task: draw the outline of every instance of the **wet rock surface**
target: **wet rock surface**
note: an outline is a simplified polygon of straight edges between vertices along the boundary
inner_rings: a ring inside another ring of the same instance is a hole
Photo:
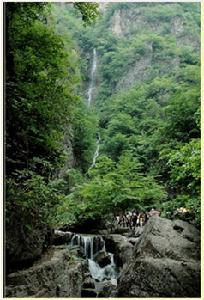
[[[54,230],[54,236],[53,234],[52,244],[55,245],[59,245],[69,243],[74,234],[73,233],[68,231],[69,232],[64,231],[66,232],[59,230]]]
[[[99,292],[98,295],[98,297],[104,297],[102,298],[112,297],[116,297],[116,294],[117,286],[112,284],[111,282],[105,282],[103,286]]]
[[[129,242],[127,237],[117,234],[111,234],[113,235],[104,236],[105,244],[106,242],[106,247],[107,251],[109,251],[115,254],[115,258],[117,262],[117,265],[121,266],[127,262],[132,257],[133,251],[133,244]]]
[[[139,237],[130,237],[129,239],[128,237],[128,242],[135,246],[137,243],[139,239]]]
[[[186,222],[179,220],[170,220],[153,216],[143,228],[138,227],[134,233],[130,231],[124,235],[116,234],[108,234],[104,236],[100,236],[82,235],[63,232],[55,232],[55,236],[53,240],[57,243],[62,243],[62,246],[53,246],[37,261],[30,267],[8,275],[7,278],[6,297],[87,297],[85,298],[108,297],[200,297],[200,232],[192,225]],[[63,243],[70,243],[68,248]],[[118,279],[118,270],[121,273]],[[114,260],[117,265],[112,265]],[[71,238],[73,243],[65,241],[70,241]]]
[[[111,259],[109,255],[105,251],[101,251],[94,256],[94,260],[98,263],[101,268],[105,267],[106,266],[111,263]]]
[[[7,278],[6,297],[25,297],[29,296],[36,297],[81,297],[81,289],[83,278],[83,261],[73,261],[70,256],[68,249],[61,247],[52,247],[44,256],[31,267],[27,269],[17,272],[9,274]]]
[[[172,221],[157,217],[152,217],[149,221],[135,246],[132,257],[123,268],[119,279],[117,297],[200,297],[200,232],[193,226],[184,221],[178,220]]]

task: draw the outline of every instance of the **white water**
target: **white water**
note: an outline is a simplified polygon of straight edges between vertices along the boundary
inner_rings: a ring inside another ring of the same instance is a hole
[[[92,164],[90,168],[96,167],[95,166],[97,157],[99,156],[100,142],[100,136],[99,136],[96,142],[97,147],[95,152],[93,158]]]
[[[96,50],[94,47],[93,52],[93,58],[91,72],[91,77],[90,84],[88,90],[88,106],[90,106],[92,100],[94,85],[94,78],[97,66],[97,57]]]
[[[88,90],[88,106],[90,106],[91,102],[92,102],[94,86],[94,82],[95,74],[97,66],[97,55],[95,47],[93,50],[93,56],[91,72],[91,78]],[[100,140],[100,136],[99,136],[96,142],[96,150],[93,157],[92,164],[90,167],[91,168],[95,167],[97,157],[99,156]]]
[[[114,260],[114,255],[111,253],[107,253],[111,259],[111,263],[102,268],[99,265],[94,259],[95,255],[100,251],[102,251],[106,252],[105,246],[105,242],[101,236],[93,236],[79,235],[77,234],[72,237],[71,243],[71,247],[75,245],[79,246],[81,250],[84,254],[88,260],[89,269],[91,274],[94,279],[98,279],[100,281],[107,280],[111,280],[112,285],[117,285],[117,277],[116,266]]]
[[[89,259],[88,258],[89,269],[91,274],[94,279],[98,279],[99,281],[103,281],[104,279],[109,280],[111,280],[111,283],[115,285],[117,285],[117,274],[115,270],[115,264],[113,259],[113,263],[110,264],[102,268],[99,265],[96,261]],[[113,257],[113,254],[109,253],[108,253],[109,255]],[[111,259],[112,261],[112,258]]]
[[[105,252],[105,242],[101,236],[92,236],[75,234],[72,238],[71,241],[71,246],[75,246],[75,245],[79,246],[84,255],[89,259],[93,259],[95,254],[97,254],[99,251],[104,250]]]

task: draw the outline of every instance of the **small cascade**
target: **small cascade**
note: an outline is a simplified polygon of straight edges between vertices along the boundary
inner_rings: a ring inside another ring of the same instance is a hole
[[[91,72],[91,77],[90,84],[88,90],[88,106],[90,106],[92,100],[94,85],[94,76],[96,71],[97,63],[97,57],[96,50],[94,47],[93,52],[93,58]]]
[[[102,252],[106,253],[105,242],[101,236],[90,236],[75,234],[72,238],[70,245],[73,246],[79,246],[81,251],[85,256],[88,260],[89,269],[93,279],[97,280],[100,282],[104,280],[110,280],[113,285],[117,285],[117,269],[116,265],[114,261],[114,256],[111,252],[106,254],[110,257],[110,263],[103,267],[100,267],[98,263],[95,259],[96,255],[100,252]]]
[[[101,236],[89,236],[76,234],[72,237],[71,242],[71,246],[79,246],[81,250],[81,251],[85,256],[85,257],[89,259],[93,259],[95,254],[96,254],[100,251],[104,250],[105,252],[105,242]]]

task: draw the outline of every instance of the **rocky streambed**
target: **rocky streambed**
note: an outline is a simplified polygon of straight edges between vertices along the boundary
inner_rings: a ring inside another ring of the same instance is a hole
[[[114,254],[106,250],[105,241],[101,235],[76,234],[55,230],[52,247],[49,248],[39,260],[35,261],[31,267],[11,273],[7,276],[6,297],[25,297],[29,296],[34,297],[103,297],[115,294],[117,285],[118,269],[114,259]]]
[[[167,219],[156,217],[152,217],[139,233],[136,237],[127,232],[123,234],[106,234],[102,235],[76,234],[70,232],[56,231],[52,245],[41,258],[30,267],[19,271],[8,274],[6,282],[6,297],[200,297],[200,232],[192,225],[180,220],[171,221]]]

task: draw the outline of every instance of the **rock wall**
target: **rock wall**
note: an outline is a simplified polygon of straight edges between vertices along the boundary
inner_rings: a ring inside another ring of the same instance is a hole
[[[189,17],[186,15],[182,15],[180,11],[176,13],[171,11],[171,4],[167,4],[160,6],[164,8],[166,7],[169,15],[163,18],[160,14],[156,19],[157,12],[154,12],[152,17],[148,7],[141,3],[139,3],[129,8],[116,8],[112,14],[109,21],[110,25],[110,29],[114,35],[119,41],[125,39],[127,40],[127,44],[138,35],[151,33],[156,35],[159,37],[164,37],[168,36],[170,40],[175,40],[176,45],[181,46],[187,46],[195,50],[195,52],[199,52],[200,46],[200,41],[197,36],[188,30]],[[180,62],[179,54],[175,57],[167,56],[164,58],[159,59],[156,53],[156,58],[154,58],[154,49],[151,48],[151,45],[148,45],[149,51],[139,59],[135,57],[135,62],[128,65],[124,73],[117,83],[114,91],[118,91],[128,89],[141,82],[148,80],[172,70],[179,66]],[[152,74],[152,66],[160,63],[160,69],[158,75],[155,69]],[[151,8],[157,8],[153,4]],[[199,26],[195,22],[194,26]]]
[[[191,46],[197,50],[200,48],[200,41],[198,41],[197,37],[192,34],[192,32],[187,32],[188,28],[189,16],[184,15],[180,12],[177,11],[177,13],[171,11],[172,4],[167,3],[162,5],[164,9],[164,7],[168,7],[168,17],[166,12],[166,17],[162,17],[161,15],[156,16],[157,12],[153,10],[153,17],[149,11],[149,7],[156,8],[158,5],[147,6],[143,3],[139,4],[132,6],[129,8],[117,8],[114,12],[110,19],[111,29],[114,34],[119,38],[130,36],[134,33],[139,33],[145,29],[148,31],[154,32],[160,35],[166,34],[170,34],[175,37],[178,43],[183,41],[183,45]],[[195,27],[199,25],[195,23]],[[188,22],[185,21],[188,19]],[[185,36],[185,39],[182,38]]]
[[[27,213],[26,217],[25,214],[26,212],[22,211],[21,207],[16,205],[13,209],[13,214],[10,218],[9,226],[6,227],[6,269],[7,273],[14,271],[23,267],[27,267],[31,265],[34,260],[38,259],[46,248],[51,244],[52,236],[52,232],[51,227],[43,225],[37,216],[32,217]],[[27,220],[29,217],[29,221],[28,223],[32,221],[32,231],[26,227],[22,220]],[[18,214],[15,212],[18,211]]]
[[[124,267],[121,274],[118,285],[118,297],[200,297],[200,232],[193,226],[184,221],[178,220],[172,221],[157,217],[152,217],[146,226],[135,247],[132,257]]]
[[[81,290],[83,279],[83,271],[85,267],[85,261],[74,261],[70,255],[68,250],[63,246],[59,246],[57,247],[53,247],[38,261],[31,267],[27,269],[13,273],[8,275],[6,281],[6,297],[81,297]]]

